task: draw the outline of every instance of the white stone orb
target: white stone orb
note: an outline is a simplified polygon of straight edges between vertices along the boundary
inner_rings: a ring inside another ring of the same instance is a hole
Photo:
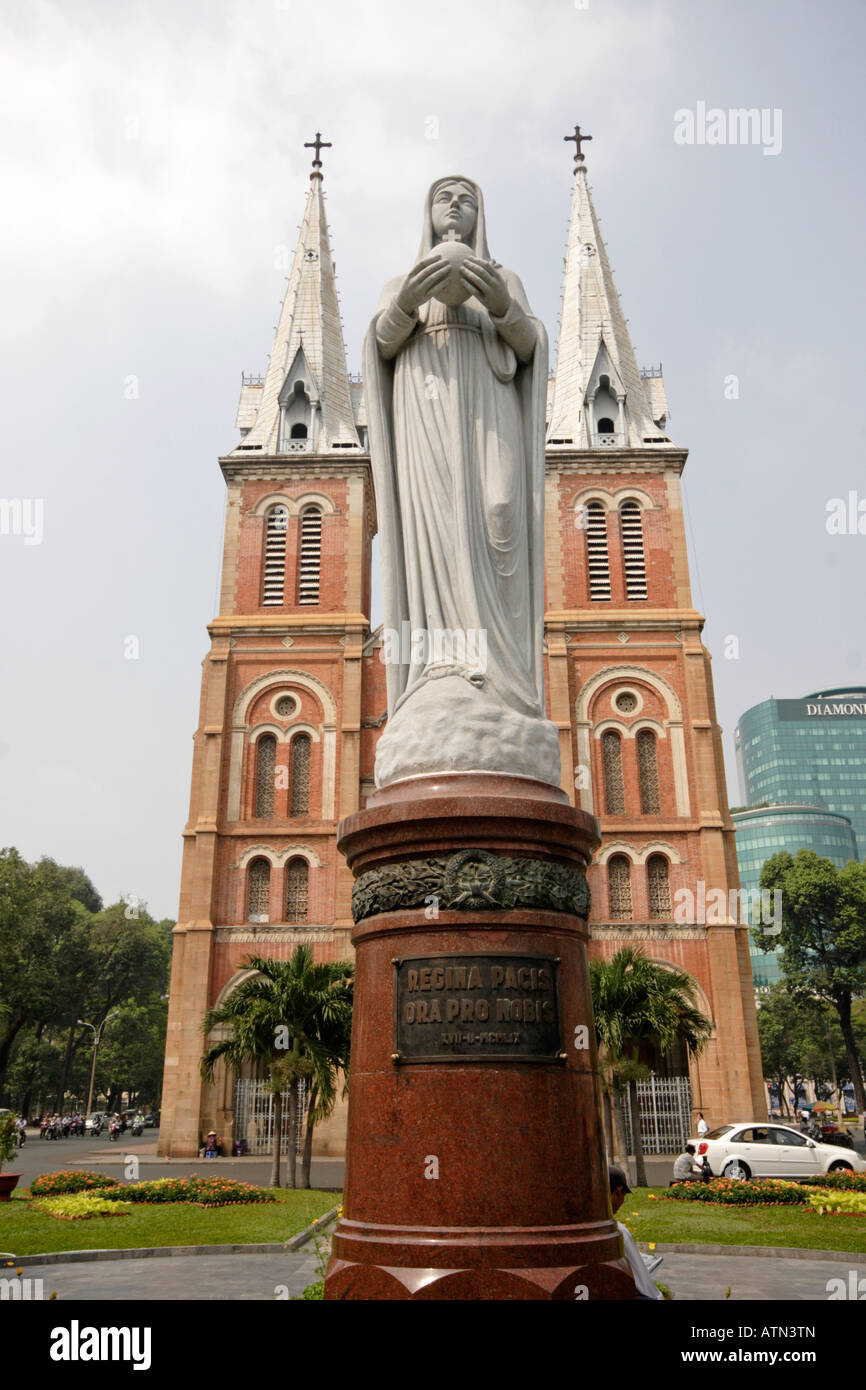
[[[467,257],[473,254],[471,248],[464,243],[457,240],[444,240],[434,248],[438,255],[451,266],[451,272],[444,284],[437,289],[434,296],[442,304],[453,307],[461,304],[471,297],[472,291],[463,284],[460,278],[460,274],[463,264]]]

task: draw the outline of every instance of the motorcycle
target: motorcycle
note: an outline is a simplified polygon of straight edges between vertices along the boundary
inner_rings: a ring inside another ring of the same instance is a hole
[[[134,1137],[140,1137],[143,1133],[143,1123],[136,1121],[132,1124],[131,1131],[131,1135]]]
[[[109,1140],[111,1141],[118,1142],[120,1137],[121,1129],[120,1125],[117,1121],[112,1121],[109,1127]]]

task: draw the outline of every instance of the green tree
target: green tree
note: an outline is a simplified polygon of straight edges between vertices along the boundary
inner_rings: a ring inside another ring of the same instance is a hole
[[[836,1011],[845,1045],[849,1074],[854,1087],[857,1109],[866,1111],[866,1095],[852,1020],[852,1002],[855,996],[866,992],[866,866],[851,860],[842,870],[809,850],[799,850],[795,856],[782,852],[765,861],[761,876],[761,888],[781,890],[782,926],[778,937],[768,933],[763,925],[753,929],[753,938],[762,949],[779,948],[781,965],[789,988],[799,999],[811,996],[826,1000]]]
[[[30,1025],[57,1020],[62,1013],[65,987],[74,971],[72,960],[76,951],[76,926],[90,914],[73,895],[54,862],[46,859],[35,865],[28,864],[13,847],[0,851],[0,1094],[4,1093],[11,1052],[20,1033]]]
[[[349,1075],[349,1027],[351,1017],[354,967],[350,961],[314,963],[311,947],[300,945],[286,962],[257,956],[248,959],[245,966],[256,973],[243,980],[221,1005],[208,1011],[203,1024],[205,1035],[218,1028],[226,1033],[205,1050],[201,1064],[202,1078],[212,1080],[217,1062],[222,1058],[238,1072],[247,1061],[265,1067],[274,1097],[274,1136],[271,1187],[281,1186],[282,1091],[289,1088],[289,1128],[288,1141],[290,1186],[296,1187],[296,1159],[299,1127],[298,1082],[304,1079],[315,1094],[313,1122],[316,1114],[326,1114],[336,1101],[339,1074]]]
[[[661,966],[633,947],[624,947],[609,961],[596,959],[590,962],[590,978],[597,1040],[611,1079],[615,1124],[620,1130],[616,1138],[624,1153],[622,1114],[622,1096],[625,1089],[630,1097],[637,1180],[639,1186],[647,1186],[636,1083],[642,1070],[639,1054],[641,1043],[653,1043],[664,1053],[680,1043],[690,1056],[698,1055],[711,1035],[711,1023],[695,1005],[694,982],[688,974]]]
[[[816,1081],[816,1069],[821,1072],[820,1045],[823,1036],[823,1079],[830,1074],[825,1029],[825,1012],[820,1002],[812,997],[796,999],[784,983],[778,981],[762,999],[757,1012],[758,1029],[764,1075],[776,1083],[784,1111],[788,1108],[785,1085],[788,1080],[795,1105],[799,1081],[807,1077]]]

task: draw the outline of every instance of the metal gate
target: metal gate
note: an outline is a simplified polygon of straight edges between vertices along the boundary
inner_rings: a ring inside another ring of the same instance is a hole
[[[245,1141],[247,1154],[268,1155],[272,1153],[274,1122],[274,1096],[266,1082],[258,1080],[240,1079],[236,1082],[235,1092],[234,1135],[236,1141]],[[306,1094],[306,1081],[300,1080],[296,1083],[298,1100],[298,1131],[296,1145],[297,1153],[301,1151]],[[283,1105],[281,1131],[281,1153],[288,1154],[289,1110],[289,1089],[282,1092]]]
[[[689,1137],[692,1123],[691,1114],[691,1091],[688,1077],[660,1078],[653,1077],[636,1083],[640,1112],[642,1145],[645,1154],[670,1154],[680,1152]],[[623,1105],[628,1154],[634,1154],[630,1091],[625,1090]]]

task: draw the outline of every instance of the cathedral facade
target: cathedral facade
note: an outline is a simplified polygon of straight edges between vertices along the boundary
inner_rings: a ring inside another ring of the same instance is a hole
[[[352,878],[337,849],[337,824],[372,794],[374,753],[387,713],[383,643],[403,638],[371,627],[372,547],[377,528],[362,383],[347,371],[318,150],[268,370],[243,380],[237,418],[241,442],[219,462],[228,491],[220,611],[208,627],[212,646],[205,658],[172,971],[160,1136],[162,1154],[192,1156],[212,1126],[230,1143],[250,1132],[249,1078],[219,1068],[213,1084],[200,1081],[203,1015],[246,977],[251,954],[287,958],[299,943],[309,943],[320,960],[351,958]],[[599,818],[603,842],[589,871],[591,954],[609,956],[626,943],[692,976],[698,1004],[713,1022],[712,1040],[697,1060],[646,1055],[656,1075],[689,1077],[691,1106],[714,1124],[766,1115],[746,925],[729,913],[700,910],[713,889],[734,905],[737,867],[708,653],[701,640],[703,617],[692,604],[680,484],[688,451],[670,439],[661,369],[639,370],[599,229],[583,159],[576,157],[556,366],[548,383],[545,662],[548,715],[559,731],[563,787],[576,804]],[[345,1105],[317,1130],[315,1152],[340,1156],[345,1146]]]

